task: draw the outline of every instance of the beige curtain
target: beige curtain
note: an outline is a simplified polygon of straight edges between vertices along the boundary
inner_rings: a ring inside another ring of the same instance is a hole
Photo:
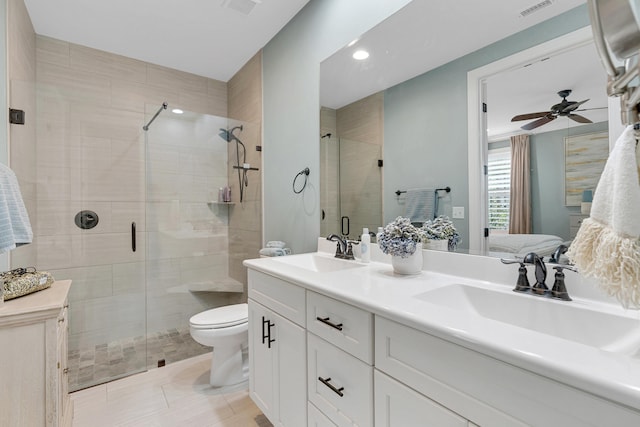
[[[530,160],[529,135],[517,135],[511,137],[511,162],[510,205],[509,234],[530,234],[532,230],[531,217],[530,174]]]

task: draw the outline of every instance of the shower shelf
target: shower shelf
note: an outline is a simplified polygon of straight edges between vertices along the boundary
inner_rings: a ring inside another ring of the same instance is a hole
[[[210,201],[206,203],[212,205],[224,205],[231,206],[235,205],[235,202],[224,202],[214,201]]]

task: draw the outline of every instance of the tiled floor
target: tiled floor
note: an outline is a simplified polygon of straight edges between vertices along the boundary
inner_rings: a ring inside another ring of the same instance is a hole
[[[70,390],[74,391],[112,380],[134,372],[138,372],[156,367],[159,360],[164,360],[168,364],[199,355],[211,352],[211,348],[200,345],[191,338],[188,327],[149,335],[145,346],[144,336],[128,338],[119,341],[97,345],[90,348],[70,350],[68,361]]]
[[[184,426],[197,427],[273,427],[250,399],[246,388],[221,394],[208,384],[211,354],[205,354],[158,368],[70,394],[74,404],[74,427],[111,427],[115,426],[174,427]]]

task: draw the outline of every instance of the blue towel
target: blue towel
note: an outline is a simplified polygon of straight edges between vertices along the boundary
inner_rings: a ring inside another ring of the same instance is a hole
[[[18,245],[30,243],[32,242],[33,235],[29,219],[20,191],[17,178],[12,170],[4,165],[0,164],[0,253],[15,249]]]
[[[408,189],[407,192],[405,208],[405,216],[409,218],[412,223],[424,223],[425,221],[433,219],[435,214],[435,188],[421,188],[417,189]]]

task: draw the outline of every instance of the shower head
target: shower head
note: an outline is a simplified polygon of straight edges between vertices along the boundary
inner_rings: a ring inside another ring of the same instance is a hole
[[[235,139],[237,140],[237,138],[233,133],[236,129],[240,129],[241,132],[243,129],[243,125],[241,125],[235,127],[231,129],[230,130],[221,128],[219,134],[219,136],[223,139],[228,143]]]

